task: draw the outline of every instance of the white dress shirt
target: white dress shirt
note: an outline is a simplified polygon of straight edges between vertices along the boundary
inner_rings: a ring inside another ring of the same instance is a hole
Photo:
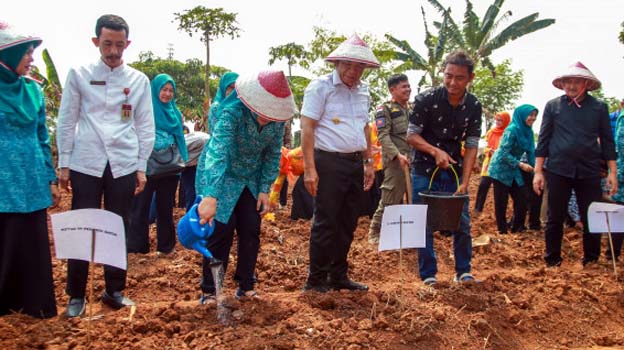
[[[112,174],[115,179],[138,171],[146,171],[147,161],[152,151],[155,137],[155,130],[150,83],[146,75],[125,64],[112,69],[100,59],[97,63],[70,70],[63,92],[57,125],[57,142],[60,168],[68,167],[75,171],[97,177],[102,177],[106,164],[110,163]],[[132,106],[131,118],[122,119],[122,106],[125,102]],[[127,97],[124,91],[127,87],[129,91]]]
[[[361,82],[354,88],[350,88],[342,82],[338,73],[335,69],[331,74],[313,80],[308,86],[305,91],[301,115],[319,121],[315,130],[315,148],[332,152],[348,153],[366,150],[367,146],[364,129],[369,121],[370,96],[367,85]]]

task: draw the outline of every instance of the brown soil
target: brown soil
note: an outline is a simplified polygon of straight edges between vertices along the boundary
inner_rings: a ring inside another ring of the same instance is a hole
[[[485,233],[493,237],[490,245],[474,249],[472,264],[474,273],[481,283],[461,286],[452,282],[453,270],[452,239],[436,235],[436,248],[439,260],[438,285],[434,288],[423,286],[418,277],[416,250],[404,250],[401,266],[398,252],[379,253],[366,241],[369,218],[361,218],[350,253],[351,277],[370,286],[370,292],[302,293],[308,262],[309,222],[288,220],[289,208],[276,211],[276,222],[263,222],[262,244],[257,267],[259,300],[240,302],[231,297],[235,289],[231,268],[225,278],[226,307],[231,314],[229,326],[217,322],[217,305],[198,306],[201,260],[199,255],[178,245],[174,254],[164,257],[153,254],[130,256],[127,295],[137,303],[136,313],[130,318],[129,309],[114,311],[95,301],[92,313],[103,316],[95,321],[62,317],[67,300],[64,290],[66,279],[66,261],[53,260],[59,316],[48,320],[38,320],[19,314],[0,317],[0,349],[199,349],[569,349],[607,349],[624,348],[624,293],[621,282],[615,280],[611,266],[602,259],[600,264],[584,269],[580,262],[582,255],[581,235],[573,229],[567,229],[564,244],[564,264],[559,268],[546,268],[542,260],[544,245],[543,232],[502,235],[496,234],[490,193],[484,214],[473,222],[473,238]],[[103,288],[102,268],[97,266],[94,286],[97,297]],[[60,210],[68,210],[70,200],[66,197]],[[478,179],[473,179],[472,190],[474,195]],[[176,218],[183,214],[183,210],[176,209]]]

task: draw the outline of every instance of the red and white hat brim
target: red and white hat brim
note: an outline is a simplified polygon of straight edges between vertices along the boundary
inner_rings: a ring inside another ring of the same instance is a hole
[[[29,36],[17,34],[11,26],[4,22],[0,22],[0,50],[4,50],[22,44],[32,42],[34,47],[38,47],[42,43],[42,39],[38,37]]]
[[[239,77],[236,81],[235,88],[240,99],[250,110],[271,121],[282,122],[286,121],[294,117],[298,112],[292,93],[288,97],[281,98],[274,95],[265,90],[258,80],[257,75],[253,76]]]

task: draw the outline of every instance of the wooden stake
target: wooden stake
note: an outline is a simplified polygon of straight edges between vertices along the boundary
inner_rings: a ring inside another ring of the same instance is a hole
[[[403,308],[404,294],[404,283],[403,266],[402,245],[402,226],[403,222],[402,219],[402,215],[400,215],[400,240],[399,253],[400,257],[399,261],[400,279],[400,294],[401,304]]]
[[[612,235],[611,233],[609,217],[608,212],[605,211],[605,214],[608,231],[608,236],[612,260],[613,268],[615,278],[617,279],[616,259],[615,256],[612,239]]]
[[[87,343],[89,348],[91,348],[91,323],[93,319],[93,313],[92,309],[93,301],[93,290],[94,268],[94,256],[96,235],[95,230],[92,230],[91,243],[91,253],[89,265],[89,296],[88,300],[89,306],[89,312],[87,328]]]
[[[409,167],[406,167],[402,170],[404,170],[404,174],[406,183],[406,190],[407,202],[408,204],[412,204],[412,193],[411,179],[409,171]]]

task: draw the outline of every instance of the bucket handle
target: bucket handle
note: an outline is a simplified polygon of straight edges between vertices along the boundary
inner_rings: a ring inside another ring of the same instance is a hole
[[[456,171],[453,166],[454,165],[449,165],[449,167],[455,176],[458,190],[460,186],[459,181],[458,175]],[[430,181],[428,190],[431,190],[431,188],[433,180],[434,179],[436,174],[440,168],[438,167],[436,167],[432,174]]]

